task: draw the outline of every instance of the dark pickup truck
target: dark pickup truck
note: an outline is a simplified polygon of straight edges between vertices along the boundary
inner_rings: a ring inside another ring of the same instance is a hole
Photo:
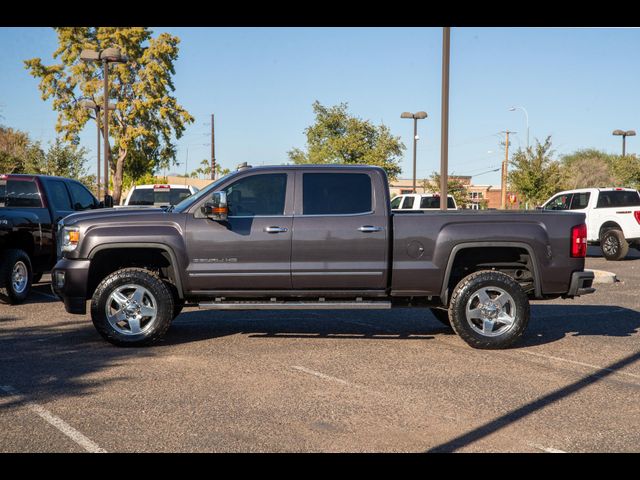
[[[63,257],[52,271],[52,289],[62,298],[69,313],[85,314],[87,299],[91,299],[91,318],[100,335],[116,345],[147,345],[162,337],[185,304],[197,304],[202,309],[225,310],[273,309],[384,309],[394,307],[427,307],[474,348],[506,348],[521,336],[529,321],[529,299],[568,298],[592,292],[593,273],[584,271],[586,248],[585,217],[583,213],[538,211],[475,212],[471,211],[399,213],[391,212],[387,177],[381,168],[364,166],[307,166],[248,167],[225,177],[166,211],[155,209],[78,213],[63,219]]]
[[[39,281],[43,273],[49,271],[56,263],[58,255],[55,235],[58,222],[64,217],[77,211],[98,208],[102,205],[86,187],[76,180],[51,176],[35,175],[12,175],[0,175],[0,299],[13,304],[23,302],[27,297],[32,284]]]

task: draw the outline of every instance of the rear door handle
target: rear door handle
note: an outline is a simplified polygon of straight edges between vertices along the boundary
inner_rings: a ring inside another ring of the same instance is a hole
[[[358,228],[359,231],[365,233],[369,233],[383,231],[384,229],[383,227],[367,225]]]
[[[264,231],[268,233],[279,233],[288,232],[288,228],[284,227],[274,226],[264,227]]]

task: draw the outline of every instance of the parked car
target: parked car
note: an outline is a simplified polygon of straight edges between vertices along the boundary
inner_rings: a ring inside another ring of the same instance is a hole
[[[13,304],[20,303],[27,298],[32,284],[38,282],[44,273],[49,271],[57,261],[56,227],[59,221],[71,213],[80,211],[97,209],[103,206],[85,186],[76,180],[65,178],[37,175],[0,175],[0,298]]]
[[[541,209],[550,210],[561,210],[580,211],[586,213],[587,235],[587,240],[589,244],[600,246],[604,257],[608,260],[620,260],[626,257],[630,246],[640,250],[640,195],[637,190],[611,187],[613,188],[588,188],[559,192],[542,205]]]
[[[129,192],[122,205],[125,206],[133,206],[166,207],[180,203],[181,201],[199,191],[198,187],[187,185],[163,184],[157,184],[153,185],[142,185],[134,186]]]
[[[393,307],[430,307],[441,322],[448,324],[473,348],[506,348],[520,338],[529,321],[529,299],[569,298],[593,292],[593,272],[584,271],[586,248],[585,213],[527,212],[423,212],[423,216],[391,211],[387,176],[382,168],[364,166],[290,165],[243,169],[225,177],[166,211],[135,209],[105,215],[98,212],[78,213],[63,219],[63,255],[52,272],[52,287],[70,313],[85,314],[87,299],[91,299],[91,319],[102,337],[117,345],[145,345],[161,339],[186,302],[215,310],[285,309],[387,309]]]
[[[440,196],[432,194],[402,194],[395,197],[391,200],[391,206],[392,210],[440,210]],[[448,195],[447,202],[447,209],[452,210],[457,210],[458,208],[454,198],[450,195]]]

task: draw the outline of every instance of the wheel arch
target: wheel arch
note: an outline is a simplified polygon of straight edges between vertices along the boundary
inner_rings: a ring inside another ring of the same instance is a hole
[[[440,299],[444,305],[448,305],[451,287],[450,282],[455,261],[459,254],[464,251],[471,249],[494,248],[508,248],[524,250],[531,260],[531,273],[533,278],[535,297],[542,298],[542,290],[538,265],[537,257],[532,247],[524,242],[467,242],[454,246],[449,256],[443,279]]]

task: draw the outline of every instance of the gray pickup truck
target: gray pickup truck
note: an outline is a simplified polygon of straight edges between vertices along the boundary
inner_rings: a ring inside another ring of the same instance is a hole
[[[366,166],[327,166],[309,165],[247,168],[232,173],[168,210],[149,209],[71,214],[62,221],[58,229],[63,255],[52,271],[52,287],[70,313],[85,314],[87,299],[91,299],[91,316],[96,329],[108,341],[121,346],[151,344],[162,337],[185,304],[215,310],[290,309],[385,309],[393,307],[427,307],[472,347],[491,349],[506,348],[520,338],[529,320],[529,299],[569,298],[593,292],[593,272],[585,272],[586,230],[584,213],[540,211],[524,212],[513,211],[485,212],[472,211],[391,213],[388,181],[383,169]]]

